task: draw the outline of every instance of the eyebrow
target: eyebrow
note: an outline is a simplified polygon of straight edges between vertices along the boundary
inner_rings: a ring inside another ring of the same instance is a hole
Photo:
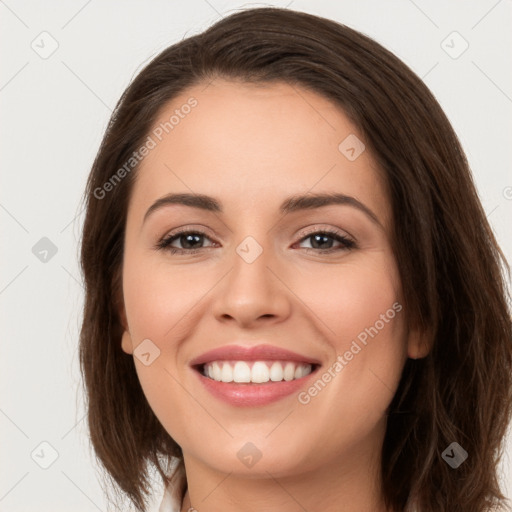
[[[331,205],[346,205],[351,206],[361,211],[375,223],[381,227],[383,227],[378,218],[373,211],[354,197],[338,193],[331,193],[309,194],[303,195],[297,195],[287,198],[281,205],[279,209],[280,213],[284,215],[293,212],[319,208]],[[216,213],[223,213],[223,209],[220,201],[210,196],[201,194],[179,193],[175,194],[171,193],[160,198],[153,203],[146,212],[143,221],[144,223],[150,215],[157,210],[169,205],[177,204],[195,208]]]

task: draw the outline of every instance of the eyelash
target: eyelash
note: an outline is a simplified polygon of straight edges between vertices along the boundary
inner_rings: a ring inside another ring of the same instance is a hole
[[[326,229],[322,230],[316,230],[306,233],[297,243],[303,242],[314,235],[325,235],[341,243],[342,247],[326,249],[304,248],[307,252],[314,252],[324,254],[329,254],[334,252],[350,250],[356,247],[356,245],[354,241],[337,231]],[[170,244],[184,235],[198,235],[208,238],[207,234],[203,232],[194,230],[187,230],[185,229],[163,238],[157,243],[155,248],[158,250],[164,250],[168,251],[172,254],[185,254],[190,255],[195,254],[205,249],[209,247],[205,247],[193,249],[183,249],[172,247],[170,247]]]

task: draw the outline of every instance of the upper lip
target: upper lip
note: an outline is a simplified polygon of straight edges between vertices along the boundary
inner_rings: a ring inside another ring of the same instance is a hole
[[[239,345],[227,345],[219,348],[213,349],[198,356],[190,361],[190,366],[199,366],[213,361],[226,360],[248,361],[271,360],[276,360],[293,361],[319,365],[321,362],[316,359],[285,349],[270,345],[245,346]]]

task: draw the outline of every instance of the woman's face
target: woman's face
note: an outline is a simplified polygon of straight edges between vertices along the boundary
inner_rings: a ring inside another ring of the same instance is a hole
[[[385,412],[395,392],[407,356],[419,356],[417,341],[406,329],[399,276],[390,243],[392,217],[385,183],[356,137],[362,138],[344,114],[325,98],[301,88],[284,84],[251,85],[218,80],[191,88],[163,109],[147,143],[148,151],[139,168],[128,210],[123,268],[124,320],[123,351],[132,354],[144,393],[160,422],[183,450],[186,464],[206,467],[226,473],[266,476],[288,475],[346,461],[353,465],[368,463],[380,449],[385,429]]]

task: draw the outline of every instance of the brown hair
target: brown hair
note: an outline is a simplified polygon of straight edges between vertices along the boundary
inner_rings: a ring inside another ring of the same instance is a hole
[[[467,161],[457,137],[438,103],[420,79],[398,58],[370,38],[337,22],[304,13],[274,7],[244,10],[224,18],[201,34],[190,37],[164,50],[141,71],[121,97],[112,116],[90,174],[85,195],[86,211],[81,250],[81,262],[85,283],[85,305],[80,340],[80,363],[84,378],[91,441],[97,456],[113,481],[140,510],[145,510],[146,496],[151,490],[148,468],[156,468],[167,485],[169,456],[182,457],[181,450],[161,425],[149,406],[136,375],[133,358],[122,351],[120,309],[124,235],[127,207],[137,167],[100,199],[98,191],[143,143],[163,106],[189,87],[218,77],[254,83],[285,82],[307,88],[331,100],[340,107],[359,130],[388,184],[394,221],[393,248],[399,269],[408,321],[429,333],[434,344],[427,358],[406,361],[399,387],[390,406],[382,457],[383,492],[389,508],[402,511],[412,495],[421,512],[481,512],[504,503],[496,474],[511,413],[512,393],[512,331],[504,271],[509,268],[490,228],[476,192]],[[455,440],[469,453],[469,458],[455,470],[442,459],[442,452]]]

